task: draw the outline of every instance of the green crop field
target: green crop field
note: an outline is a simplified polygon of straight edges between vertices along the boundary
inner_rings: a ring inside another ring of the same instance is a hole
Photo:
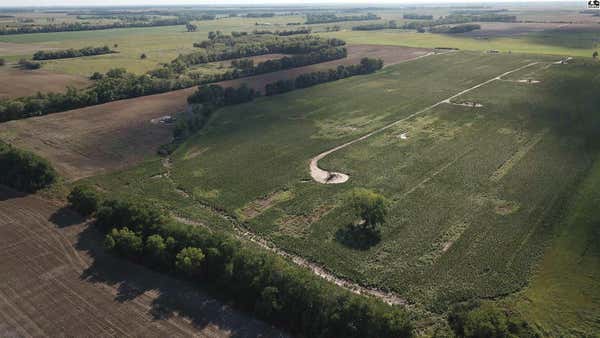
[[[365,284],[395,291],[404,297],[435,312],[442,312],[452,302],[472,296],[494,297],[512,293],[526,286],[532,268],[542,254],[558,218],[556,208],[591,165],[587,150],[579,138],[559,133],[551,118],[555,109],[568,109],[573,102],[558,97],[564,65],[550,65],[553,58],[503,54],[499,55],[460,52],[436,56],[389,67],[377,74],[344,80],[220,110],[207,129],[183,145],[173,156],[169,176],[160,159],[152,160],[135,169],[90,179],[104,189],[125,195],[144,195],[180,215],[197,220],[217,229],[231,230],[231,225],[213,216],[207,205],[221,209],[278,246],[318,262],[337,274]],[[392,201],[391,214],[382,229],[382,241],[371,247],[355,248],[344,242],[341,230],[349,221],[339,206],[341,197],[352,187],[365,187],[381,192]],[[476,102],[484,106],[476,108],[445,103],[404,121],[385,131],[333,154],[321,161],[321,167],[350,174],[347,184],[325,185],[311,181],[308,168],[310,158],[323,151],[396,120],[404,118],[419,110],[496,76],[533,62],[538,63],[455,98],[454,102]],[[529,77],[542,82],[534,84],[516,82]]]
[[[444,34],[420,33],[412,31],[395,30],[375,31],[344,31],[324,33],[328,36],[339,38],[353,44],[376,44],[431,48],[440,47],[446,47],[477,51],[498,50],[504,52],[541,54],[591,57],[593,52],[597,47],[597,43],[600,39],[600,30],[592,31],[581,31],[575,30],[555,32],[550,31],[538,32],[533,32],[523,35],[504,37],[489,37],[484,39],[464,36],[455,36]]]
[[[596,53],[600,39],[597,17],[558,4],[546,10],[514,4],[496,13],[516,15],[518,22],[481,22],[482,29],[462,34],[433,34],[401,29],[351,30],[354,26],[395,20],[401,27],[405,13],[434,15],[434,19],[462,12],[462,7],[373,8],[382,20],[346,21],[309,25],[315,35],[342,39],[349,45],[387,45],[428,48],[422,57],[387,66],[371,74],[354,76],[271,96],[258,96],[243,104],[223,105],[216,99],[208,122],[196,133],[179,139],[165,122],[166,138],[175,151],[168,155],[150,154],[124,169],[113,172],[104,160],[84,162],[101,174],[70,183],[68,175],[46,194],[62,200],[71,188],[83,183],[110,197],[142,199],[160,207],[178,222],[231,234],[248,244],[269,249],[343,287],[407,305],[418,334],[427,336],[437,328],[447,329],[446,320],[454,304],[477,298],[524,319],[544,336],[593,337],[600,332],[600,210],[600,143],[591,131],[599,131],[600,63]],[[207,21],[195,21],[197,31],[188,33],[184,25],[15,35],[0,35],[0,58],[7,60],[6,73],[17,59],[31,57],[32,50],[77,48],[108,45],[119,53],[76,58],[42,61],[42,71],[86,76],[118,67],[140,75],[195,49],[192,44],[206,39],[210,31],[223,31],[286,30],[302,27],[308,12],[299,9],[269,18],[225,17]],[[179,121],[213,107],[184,107],[189,90],[132,99],[33,118],[44,134],[68,115],[92,111],[96,122],[86,123],[81,135],[47,138],[30,131],[15,133],[13,139],[43,156],[42,142],[53,147],[49,161],[59,161],[64,153],[79,151],[72,146],[92,132],[108,137],[141,130],[168,114]],[[358,187],[382,194],[390,206],[377,238],[363,241],[352,240],[348,227],[368,218],[349,215],[346,197]],[[320,169],[350,177],[341,184],[321,184],[311,176],[311,159],[330,150],[318,163]],[[192,72],[217,74],[230,67],[229,61],[192,65]],[[365,14],[371,10],[338,9],[337,15]],[[35,24],[44,24],[47,14],[35,14]],[[56,20],[67,22],[77,20],[62,13]],[[406,49],[385,48],[385,52],[402,54]],[[369,54],[372,46],[355,46]],[[475,13],[492,8],[474,7]]]

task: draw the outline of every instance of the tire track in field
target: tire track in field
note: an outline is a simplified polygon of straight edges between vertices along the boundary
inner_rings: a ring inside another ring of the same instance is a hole
[[[318,161],[331,154],[337,151],[368,138],[375,134],[382,132],[416,116],[420,115],[434,108],[443,104],[452,104],[451,100],[457,97],[495,81],[500,80],[505,76],[510,74],[532,66],[537,64],[540,62],[533,62],[503,73],[497,76],[461,91],[445,99],[431,105],[407,116],[399,120],[397,120],[357,138],[330,149],[317,155],[310,160],[309,169],[311,176],[316,182],[324,184],[338,184],[346,182],[350,177],[346,174],[337,172],[329,171],[319,168]]]

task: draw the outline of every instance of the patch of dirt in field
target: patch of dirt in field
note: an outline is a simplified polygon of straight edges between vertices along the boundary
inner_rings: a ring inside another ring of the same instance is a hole
[[[8,56],[19,55],[32,54],[40,50],[54,50],[58,48],[50,48],[42,45],[34,44],[27,44],[4,42],[0,42],[0,56]]]
[[[0,186],[0,249],[2,256],[0,267],[0,336],[34,336],[38,337],[75,336],[98,337],[113,336],[172,337],[192,336],[209,337],[251,336],[282,337],[286,335],[265,324],[236,311],[196,289],[189,284],[154,272],[104,253],[102,246],[102,235],[87,225],[71,211],[32,195],[26,196]]]
[[[239,210],[239,213],[244,220],[252,219],[256,217],[276,204],[290,199],[292,198],[293,194],[290,190],[281,190],[272,193],[266,196],[251,202]]]
[[[519,206],[518,202],[501,200],[497,199],[499,200],[494,200],[492,201],[494,205],[494,212],[500,215],[508,215],[513,213],[519,210]]]
[[[197,88],[192,88],[113,102],[59,113],[0,124],[0,138],[15,145],[35,152],[51,161],[61,174],[68,179],[73,180],[110,172],[132,166],[155,154],[158,147],[171,141],[173,125],[153,125],[150,120],[183,111],[187,106],[187,99]],[[313,71],[334,68],[341,64],[354,64],[360,62],[361,58],[366,56],[383,58],[386,65],[402,62],[429,53],[429,49],[388,46],[364,45],[348,46],[348,58],[272,73],[217,83],[222,86],[238,86],[246,82],[250,87],[263,91],[266,84],[277,80],[294,78],[300,74]]]
[[[512,156],[507,159],[490,177],[490,180],[494,182],[498,182],[524,157],[542,140],[549,130],[545,129],[531,136],[527,142],[519,147]]]
[[[459,222],[450,226],[431,246],[429,251],[418,258],[418,263],[422,265],[431,265],[435,263],[441,256],[449,250],[456,241],[458,241],[464,232],[469,226],[469,224],[464,222]]]
[[[210,148],[208,147],[201,147],[203,148],[197,147],[193,147],[192,149],[188,150],[184,156],[184,160],[188,160],[193,159],[197,157],[208,150]]]
[[[45,93],[50,92],[65,92],[68,86],[79,88],[84,88],[91,85],[91,81],[84,77],[73,75],[54,73],[42,69],[34,70],[23,70],[8,64],[0,67],[0,99],[21,97],[33,95],[39,92]]]
[[[309,214],[301,215],[286,215],[280,218],[277,222],[280,226],[280,231],[284,234],[289,235],[295,237],[302,237],[307,234],[307,232],[312,224],[318,221],[330,211],[333,209],[333,205],[322,205],[313,210]]]

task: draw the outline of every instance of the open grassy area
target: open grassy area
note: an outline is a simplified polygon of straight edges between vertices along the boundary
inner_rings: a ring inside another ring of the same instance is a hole
[[[271,18],[226,18],[217,20],[193,22],[198,26],[197,32],[187,32],[185,26],[171,26],[140,28],[129,28],[88,31],[26,34],[0,36],[0,42],[6,42],[24,44],[32,43],[41,48],[82,48],[86,46],[102,46],[107,45],[120,53],[69,59],[47,61],[43,64],[44,69],[65,73],[84,75],[88,75],[94,72],[106,72],[109,68],[122,67],[133,73],[142,73],[158,67],[160,63],[166,63],[183,53],[188,53],[198,49],[193,47],[193,43],[201,41],[206,39],[209,31],[219,30],[226,33],[233,31],[252,31],[256,29],[287,29],[286,22],[299,22],[302,18],[298,16],[279,16]],[[11,55],[8,51],[6,55],[0,55],[8,60],[16,60],[22,57],[32,57],[28,54]],[[146,59],[140,60],[141,53],[148,55]],[[256,23],[269,24],[269,26],[257,26]]]
[[[221,110],[208,129],[189,141],[174,154],[168,166],[155,159],[135,169],[90,179],[103,189],[126,195],[143,195],[181,215],[195,219],[215,228],[230,228],[226,221],[215,219],[204,205],[212,205],[243,222],[251,229],[286,249],[321,263],[337,274],[370,285],[392,290],[435,311],[443,311],[448,303],[471,296],[492,297],[514,292],[526,285],[531,268],[538,258],[556,220],[554,208],[566,190],[590,166],[586,151],[577,139],[556,133],[546,115],[555,109],[571,103],[553,98],[559,65],[549,66],[548,59],[514,55],[490,55],[463,52],[435,56],[390,67],[376,74],[332,83]],[[352,187],[367,187],[380,192],[394,202],[389,220],[382,228],[382,241],[372,247],[356,248],[345,243],[340,229],[349,221],[338,206],[341,196]],[[321,167],[350,174],[350,182],[340,185],[320,185],[311,180],[308,171],[308,160],[320,152],[406,116],[465,89],[533,61],[543,62],[506,77],[506,81],[495,81],[454,100],[482,103],[483,107],[475,108],[444,104],[324,159]],[[543,82],[535,85],[514,81],[534,75]]]
[[[574,29],[572,30],[536,32],[520,36],[480,38],[442,34],[420,33],[413,31],[396,30],[374,31],[352,31],[348,30],[322,34],[342,39],[351,44],[362,44],[366,43],[390,45],[399,45],[424,48],[449,47],[475,51],[498,50],[504,52],[559,55],[591,57],[593,52],[597,47],[597,42],[600,38],[600,30],[591,31]]]

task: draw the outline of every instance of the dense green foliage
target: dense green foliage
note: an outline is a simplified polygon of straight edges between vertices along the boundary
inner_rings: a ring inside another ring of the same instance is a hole
[[[28,192],[34,192],[47,187],[54,183],[57,179],[58,175],[49,162],[30,152],[18,149],[0,142],[0,183],[21,191]]]
[[[160,19],[147,22],[146,21],[126,22],[120,21],[111,23],[94,25],[90,24],[84,24],[79,22],[71,23],[52,24],[40,26],[22,26],[11,28],[0,27],[0,35],[23,34],[57,32],[76,31],[99,30],[122,28],[145,27],[165,26],[184,25],[188,20],[177,18],[175,19]]]
[[[89,186],[85,185],[78,185],[72,189],[68,197],[69,206],[83,216],[89,216],[95,212],[98,208],[99,204],[99,196],[96,190]]]
[[[363,31],[379,30],[386,29],[394,29],[399,28],[396,22],[392,20],[384,23],[377,23],[361,25],[352,27],[352,30]]]
[[[72,58],[85,56],[100,55],[104,54],[115,53],[107,45],[102,47],[86,47],[79,49],[73,49],[50,51],[39,51],[33,54],[33,60],[44,60],[55,59]]]
[[[41,67],[41,63],[27,60],[25,59],[20,59],[18,63],[19,67],[23,69],[32,70],[38,69]]]
[[[360,15],[344,16],[339,16],[335,14],[330,14],[327,13],[323,14],[307,14],[306,24],[332,23],[333,22],[355,21],[376,20],[380,20],[380,17],[374,14],[370,13]]]
[[[182,62],[187,65],[192,65],[233,59],[274,53],[295,54],[308,54],[314,52],[318,52],[323,49],[329,49],[335,47],[343,46],[345,42],[338,39],[326,39],[311,35],[286,37],[271,36],[270,34],[255,34],[251,35],[245,34],[238,34],[226,35],[219,32],[211,32],[208,39],[193,45],[196,47],[207,49],[206,50],[179,56],[174,62]]]
[[[97,213],[97,226],[106,234],[105,247],[118,254],[166,272],[178,273],[192,281],[209,285],[223,291],[225,296],[233,300],[240,306],[251,310],[264,319],[287,326],[291,330],[310,337],[411,337],[412,326],[405,312],[375,300],[356,295],[339,288],[272,254],[258,249],[247,247],[227,236],[208,232],[201,228],[187,225],[170,223],[160,216],[160,211],[146,204],[112,200],[103,203]]]
[[[280,80],[273,83],[270,83],[265,86],[265,94],[269,96],[291,91],[295,89],[304,88],[327,82],[334,81],[356,75],[366,74],[375,72],[383,67],[383,61],[379,59],[363,58],[360,64],[347,66],[341,65],[334,69],[327,71],[314,72],[300,75],[293,80]]]
[[[431,20],[433,19],[433,15],[416,14],[412,13],[407,13],[402,15],[404,19],[419,20]]]
[[[434,33],[438,33],[453,34],[469,32],[475,30],[481,29],[481,26],[478,24],[460,24],[462,25],[450,26],[439,26],[431,27],[430,32]]]
[[[540,334],[527,323],[521,319],[518,315],[496,307],[489,303],[468,302],[457,304],[452,308],[448,317],[448,323],[458,337],[471,338],[529,338],[540,337]]]

